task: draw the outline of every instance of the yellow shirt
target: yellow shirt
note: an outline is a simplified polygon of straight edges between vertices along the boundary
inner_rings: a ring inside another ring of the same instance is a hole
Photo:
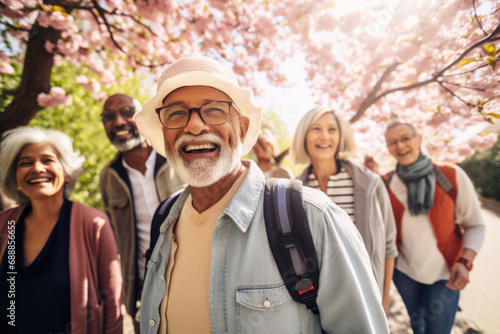
[[[167,290],[162,302],[160,313],[162,317],[160,325],[159,333],[180,334],[196,334],[211,333],[209,302],[210,269],[211,257],[211,239],[218,219],[228,205],[245,178],[247,169],[243,172],[223,198],[210,208],[202,213],[198,213],[192,204],[192,198],[190,194],[183,207],[178,221],[173,228],[172,239],[172,246],[169,264],[166,271]]]

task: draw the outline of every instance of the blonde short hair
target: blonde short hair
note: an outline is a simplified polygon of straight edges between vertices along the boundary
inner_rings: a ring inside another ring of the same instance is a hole
[[[0,186],[6,195],[20,204],[26,204],[30,202],[30,199],[17,189],[16,168],[17,170],[17,159],[21,151],[28,145],[44,143],[49,144],[54,148],[63,167],[65,175],[69,177],[69,182],[65,185],[64,194],[67,198],[71,194],[77,181],[83,172],[83,163],[85,158],[79,155],[79,153],[73,150],[72,143],[69,136],[59,131],[33,127],[19,127],[5,132],[1,143],[0,154]]]
[[[343,160],[353,154],[355,147],[354,135],[349,123],[342,118],[338,116],[332,108],[325,106],[320,106],[307,112],[300,121],[295,134],[290,153],[290,158],[293,164],[310,164],[311,162],[309,155],[306,148],[306,136],[312,124],[323,115],[330,112],[336,119],[339,129],[339,134],[340,138],[338,148],[335,155],[335,159]]]

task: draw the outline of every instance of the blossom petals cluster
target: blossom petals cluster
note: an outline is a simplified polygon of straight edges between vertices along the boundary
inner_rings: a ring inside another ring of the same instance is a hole
[[[37,21],[41,26],[46,28],[48,27],[52,27],[58,30],[64,30],[74,26],[74,20],[72,16],[60,11],[55,11],[51,12],[41,11],[38,17]]]
[[[51,88],[48,94],[44,93],[40,93],[37,97],[37,101],[40,106],[48,108],[51,107],[56,107],[60,105],[72,105],[72,97],[65,92],[61,87],[51,87]]]
[[[10,64],[10,59],[5,53],[0,51],[0,73],[8,74],[12,74],[14,73],[14,69]]]
[[[115,85],[129,78],[136,69],[147,69],[156,77],[164,66],[181,57],[201,54],[213,57],[237,73],[241,84],[260,92],[258,84],[259,72],[265,72],[266,79],[276,85],[287,85],[287,73],[281,72],[281,62],[298,54],[304,61],[312,94],[319,103],[327,103],[342,111],[348,118],[358,116],[361,109],[364,113],[356,125],[363,140],[369,143],[379,142],[384,127],[392,118],[403,118],[429,130],[424,138],[429,141],[428,150],[434,154],[441,154],[447,159],[457,159],[468,151],[461,148],[455,133],[474,124],[494,120],[493,114],[500,114],[500,105],[494,99],[500,95],[498,68],[495,73],[490,66],[478,67],[479,63],[473,62],[462,67],[456,65],[447,67],[471,45],[479,41],[500,25],[498,1],[472,0],[480,12],[475,17],[471,1],[455,0],[434,0],[422,1],[408,0],[372,1],[357,10],[344,11],[338,10],[347,1],[335,0],[292,0],[272,1],[250,0],[146,0],[126,1],[114,0],[53,2],[60,5],[47,5],[41,0],[3,0],[0,12],[12,25],[5,32],[21,41],[34,36],[38,27],[60,31],[60,39],[43,43],[47,51],[77,66],[87,65],[98,79],[78,76],[77,83],[97,94],[103,86]],[[47,94],[39,94],[38,101],[41,106],[70,103],[69,97],[56,86]],[[4,53],[0,52],[0,73],[13,73]],[[471,148],[482,147],[492,141],[484,138],[468,144]],[[475,48],[466,57],[482,59],[481,48]],[[383,151],[383,144],[377,144],[377,149]]]

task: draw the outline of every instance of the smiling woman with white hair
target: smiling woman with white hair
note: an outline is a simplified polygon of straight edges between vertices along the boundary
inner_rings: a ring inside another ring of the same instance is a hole
[[[406,306],[414,333],[451,333],[459,302],[460,292],[469,283],[469,273],[472,269],[472,264],[483,243],[485,235],[485,227],[476,193],[473,184],[464,171],[458,166],[441,162],[433,162],[431,158],[422,153],[422,137],[413,124],[395,120],[387,125],[385,136],[387,148],[397,161],[396,168],[384,176],[396,219],[397,235],[397,243],[400,254],[396,260],[393,280]]]
[[[70,328],[72,332],[87,333],[122,333],[121,277],[115,242],[107,217],[102,212],[67,199],[82,172],[83,157],[73,150],[70,138],[62,132],[38,128],[21,127],[5,132],[0,151],[0,184],[3,192],[22,205],[0,212],[0,309],[7,310],[14,305],[14,313],[1,312],[0,317],[0,333],[29,333],[66,332]],[[12,289],[15,281],[15,296],[10,293]]]
[[[390,298],[390,285],[397,251],[395,242],[396,234],[395,223],[390,201],[386,190],[381,178],[366,168],[352,163],[347,159],[354,151],[355,147],[354,136],[349,124],[328,107],[322,106],[311,110],[304,116],[298,125],[290,153],[292,162],[302,164],[311,164],[297,177],[306,186],[319,189],[329,196],[332,201],[346,211],[360,233],[363,239],[371,261],[372,269],[383,297],[382,303],[387,314]]]

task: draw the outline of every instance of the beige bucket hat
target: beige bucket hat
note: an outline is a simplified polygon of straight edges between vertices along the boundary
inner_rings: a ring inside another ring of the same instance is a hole
[[[251,90],[239,87],[236,75],[224,67],[216,61],[207,57],[189,57],[175,61],[164,70],[159,81],[156,95],[146,101],[141,111],[137,113],[134,117],[135,122],[141,134],[149,140],[156,151],[163,156],[165,156],[165,147],[162,126],[155,111],[157,108],[162,106],[162,102],[166,96],[176,89],[187,86],[209,86],[224,92],[234,103],[241,115],[249,118],[249,128],[243,143],[242,154],[244,155],[249,152],[257,140],[261,119],[261,108],[257,106],[255,98]]]

